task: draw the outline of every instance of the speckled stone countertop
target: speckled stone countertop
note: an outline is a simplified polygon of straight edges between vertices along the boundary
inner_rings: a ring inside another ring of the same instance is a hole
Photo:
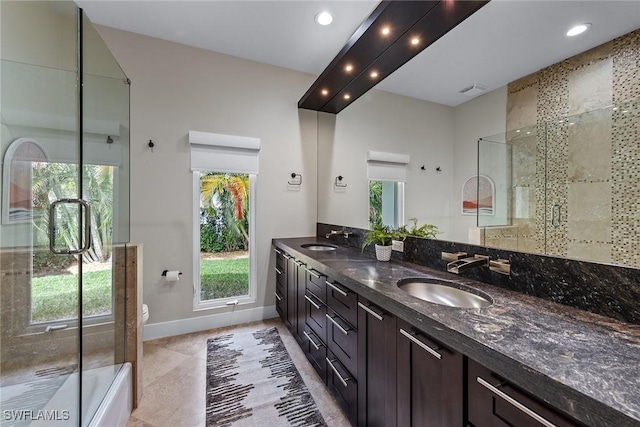
[[[318,242],[317,237],[273,239],[274,245],[424,331],[442,343],[481,363],[503,377],[568,415],[590,426],[640,426],[640,327],[605,317],[475,281],[453,274],[399,261],[381,262],[353,248],[338,246],[337,250],[323,252],[304,249],[301,244]],[[409,277],[428,277],[451,281],[483,291],[492,297],[494,304],[485,308],[470,309],[453,308],[430,303],[409,295],[396,286],[397,281]]]

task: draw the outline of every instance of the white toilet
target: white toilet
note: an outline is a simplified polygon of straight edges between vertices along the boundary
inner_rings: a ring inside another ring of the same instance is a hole
[[[146,324],[149,318],[149,310],[147,305],[143,303],[142,308],[142,313],[143,325]]]

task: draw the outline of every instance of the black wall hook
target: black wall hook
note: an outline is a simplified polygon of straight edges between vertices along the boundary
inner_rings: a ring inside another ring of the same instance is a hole
[[[150,139],[148,143],[148,145],[151,149],[152,148],[155,146],[154,142]]]
[[[347,187],[347,184],[342,184],[342,181],[344,177],[341,175],[340,175],[336,177],[335,182],[335,186],[338,187],[343,188]]]

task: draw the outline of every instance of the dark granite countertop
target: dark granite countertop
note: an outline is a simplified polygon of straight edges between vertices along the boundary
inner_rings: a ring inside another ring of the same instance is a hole
[[[452,274],[398,261],[381,262],[353,248],[340,246],[334,251],[321,252],[304,249],[299,245],[320,241],[315,237],[274,239],[274,244],[288,253],[426,332],[442,343],[481,363],[501,376],[572,417],[590,426],[640,426],[640,327],[570,307],[500,288]],[[407,294],[396,286],[397,281],[409,277],[429,277],[453,281],[485,292],[493,298],[493,304],[487,308],[466,309],[447,307],[423,301]]]

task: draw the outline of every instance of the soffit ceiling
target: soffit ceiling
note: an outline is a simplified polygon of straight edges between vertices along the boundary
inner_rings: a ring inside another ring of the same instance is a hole
[[[557,1],[493,0],[379,84],[376,88],[441,104],[454,106],[471,99],[458,91],[473,84],[481,84],[487,87],[487,92],[561,60],[589,49],[640,27],[640,1]],[[317,75],[323,71],[361,23],[377,5],[376,1],[161,1],[120,1],[78,0],[78,5],[83,8],[94,23]],[[582,22],[593,23],[592,28],[584,34],[573,38],[564,36],[569,27]],[[326,9],[334,15],[334,22],[327,28],[314,23],[314,14]]]

